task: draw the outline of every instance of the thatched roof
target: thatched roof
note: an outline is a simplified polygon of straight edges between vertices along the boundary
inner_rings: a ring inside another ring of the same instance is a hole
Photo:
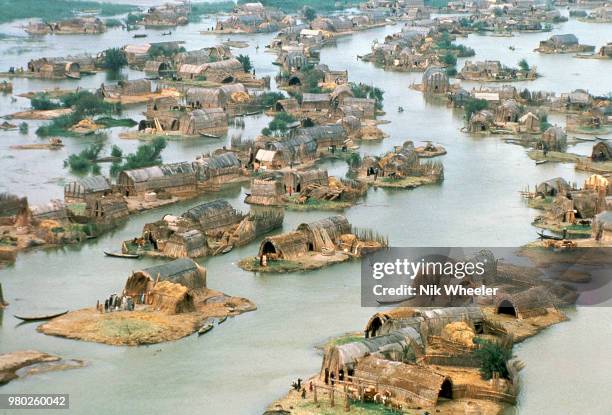
[[[151,304],[154,310],[164,312],[171,314],[186,313],[195,311],[194,299],[188,288],[182,285],[168,281],[161,281],[150,290]]]
[[[323,247],[327,245],[326,240],[327,242],[330,238],[332,243],[338,240],[341,235],[351,233],[351,226],[346,217],[340,215],[336,215],[316,221],[308,223],[303,223],[298,226],[297,230],[307,235],[309,242],[313,244],[313,249],[316,251],[320,251]]]
[[[77,179],[76,181],[66,184],[64,188],[65,195],[82,195],[101,192],[106,192],[111,190],[111,186],[109,181],[106,177],[99,175],[95,176],[89,176]]]
[[[296,136],[309,137],[315,140],[316,142],[329,140],[333,142],[342,143],[346,140],[347,136],[345,129],[342,125],[334,124],[329,125],[324,125],[297,129],[295,133]]]
[[[366,326],[365,331],[368,336],[378,336],[387,334],[399,329],[407,327],[412,327],[422,334],[424,339],[431,335],[439,335],[443,327],[449,323],[459,321],[465,321],[471,324],[481,323],[484,319],[484,315],[479,307],[451,307],[432,309],[419,309],[404,307],[400,307],[392,310],[377,313],[371,317]]]
[[[15,195],[7,193],[0,193],[0,217],[14,216],[28,209],[28,202],[26,197],[19,197]]]
[[[201,230],[205,231],[227,226],[238,223],[243,219],[244,215],[231,206],[227,201],[220,199],[214,201],[201,204],[190,209],[180,216],[199,224]]]
[[[593,237],[598,240],[609,241],[612,239],[612,211],[607,210],[596,215],[593,221],[592,228]]]
[[[302,232],[295,231],[283,234],[267,237],[262,240],[259,251],[259,258],[263,255],[276,254],[278,258],[287,260],[294,259],[303,255],[308,251],[308,241],[306,237]]]
[[[189,290],[197,290],[206,288],[206,269],[199,265],[193,260],[185,258],[181,258],[164,264],[154,266],[133,272],[126,282],[125,291],[130,295],[136,295],[149,292],[154,288],[156,281],[166,281],[184,286]]]
[[[185,174],[194,174],[195,172],[191,163],[187,162],[182,162],[178,163],[166,164],[163,165],[123,171],[121,174],[125,175],[135,183],[142,183],[154,178]]]
[[[391,360],[400,360],[407,357],[407,350],[410,350],[413,359],[420,355],[424,352],[423,340],[419,332],[411,327],[406,327],[386,335],[360,340],[355,342],[332,346],[325,351],[322,366],[322,372],[337,373],[341,370],[354,369],[359,361],[369,355],[377,353]]]
[[[592,159],[598,161],[603,161],[612,160],[612,144],[604,141],[594,144],[592,151]]]
[[[496,312],[499,314],[509,314],[514,315],[517,319],[521,319],[547,314],[547,309],[554,308],[550,293],[544,287],[533,287],[523,291],[513,294],[503,293],[496,298]]]
[[[251,183],[250,194],[245,199],[245,203],[263,205],[269,206],[282,204],[282,196],[284,193],[283,185],[280,181],[272,179],[254,179]]]
[[[536,186],[536,193],[547,196],[554,196],[558,194],[565,195],[571,190],[571,186],[561,177],[556,177],[558,178],[551,179],[541,183]]]
[[[183,134],[196,135],[209,130],[215,130],[227,128],[227,116],[222,108],[206,108],[204,109],[198,109],[190,112],[181,117],[180,124],[180,129]]]
[[[355,369],[355,377],[375,382],[381,390],[390,390],[393,394],[394,400],[409,403],[421,407],[434,407],[437,403],[442,386],[447,377],[435,371],[428,366],[422,366],[391,361],[374,356],[367,356],[359,361]]]

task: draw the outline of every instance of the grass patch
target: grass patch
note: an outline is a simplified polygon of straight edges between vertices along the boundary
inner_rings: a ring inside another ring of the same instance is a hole
[[[538,197],[530,199],[529,199],[528,203],[528,207],[535,209],[543,210],[550,206],[553,202],[554,198],[550,196],[546,196],[545,198]]]
[[[297,211],[324,210],[343,210],[353,205],[349,202],[321,200],[313,198],[309,198],[305,203],[297,203],[297,196],[292,196],[287,199],[289,199],[289,203],[286,207],[290,210]]]
[[[71,18],[75,16],[78,11],[90,9],[100,10],[100,16],[113,16],[139,10],[137,6],[120,4],[102,3],[93,1],[81,0],[3,0],[0,4],[2,11],[0,14],[0,23],[5,23],[20,19],[40,18],[44,21],[58,20]]]
[[[104,126],[105,128],[122,127],[132,127],[138,124],[133,119],[127,118],[117,119],[110,117],[102,117],[95,120],[96,124]]]
[[[116,318],[109,319],[104,319],[98,323],[98,329],[100,334],[106,337],[120,338],[139,337],[146,337],[151,335],[160,333],[162,331],[159,326],[149,321],[132,319]]]
[[[206,15],[221,13],[230,13],[234,8],[236,4],[232,1],[224,1],[211,3],[206,2],[198,3],[192,3],[191,8],[192,6],[191,12],[189,16],[189,21],[193,23],[201,21],[202,17]]]

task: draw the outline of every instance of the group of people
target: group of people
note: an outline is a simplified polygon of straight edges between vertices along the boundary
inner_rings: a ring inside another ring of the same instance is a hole
[[[116,294],[112,294],[109,298],[105,299],[104,304],[98,303],[97,307],[99,311],[104,313],[116,311],[133,311],[135,307],[134,299],[130,296],[123,295],[119,296]]]

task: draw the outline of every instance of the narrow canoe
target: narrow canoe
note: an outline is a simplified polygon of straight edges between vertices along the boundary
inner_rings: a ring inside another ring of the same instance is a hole
[[[198,331],[198,336],[200,336],[208,332],[214,328],[213,324],[209,323],[200,328]]]
[[[23,321],[42,321],[51,319],[57,317],[61,316],[68,313],[68,310],[66,310],[61,312],[53,314],[46,315],[32,316],[24,316],[14,315],[14,317]]]
[[[140,255],[138,254],[127,254],[115,252],[105,251],[104,252],[105,255],[110,257],[125,258],[135,259],[140,257]]]

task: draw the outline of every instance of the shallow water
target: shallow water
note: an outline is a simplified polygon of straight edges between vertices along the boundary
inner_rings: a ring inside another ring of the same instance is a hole
[[[291,381],[319,371],[321,358],[313,346],[336,334],[361,330],[375,309],[360,307],[359,263],[343,264],[315,272],[263,276],[246,273],[234,265],[240,258],[256,253],[257,242],[224,255],[199,261],[207,267],[209,287],[254,300],[259,310],[231,319],[202,338],[193,336],[171,343],[135,348],[121,348],[55,338],[37,333],[35,324],[18,326],[12,315],[52,306],[73,309],[94,305],[96,300],[121,289],[131,270],[156,263],[153,259],[131,261],[103,257],[102,249],[118,248],[121,241],[139,233],[143,225],[168,213],[178,213],[202,201],[223,197],[242,210],[249,210],[242,202],[246,188],[238,186],[194,201],[134,216],[124,227],[82,246],[31,252],[20,255],[13,267],[0,271],[5,296],[11,304],[0,320],[0,352],[31,348],[88,361],[86,368],[17,380],[2,388],[2,392],[70,393],[71,413],[168,413],[179,409],[184,413],[227,414],[256,414],[287,391]],[[526,207],[518,192],[525,187],[556,176],[581,183],[586,176],[567,164],[545,164],[536,167],[522,147],[506,144],[497,137],[471,137],[460,132],[462,117],[444,106],[429,103],[408,86],[422,75],[386,72],[355,59],[368,51],[372,41],[399,30],[399,26],[376,29],[340,39],[336,47],[322,50],[322,61],[334,69],[348,68],[351,80],[373,84],[385,90],[385,118],[392,122],[382,127],[391,136],[382,142],[362,144],[363,153],[379,153],[408,139],[436,141],[446,146],[444,183],[408,191],[371,190],[364,202],[345,212],[355,226],[370,227],[388,236],[393,246],[518,246],[534,239],[535,231],[530,224],[537,212]],[[608,308],[579,309],[570,319],[519,345],[514,352],[526,363],[517,414],[610,414],[612,406],[609,388],[610,359],[602,354],[612,338],[612,311]],[[586,61],[564,56],[539,56],[531,50],[552,33],[505,38],[474,36],[459,41],[476,49],[476,59],[493,58],[513,65],[523,56],[545,76],[525,86],[561,92],[580,87],[602,94],[612,90],[612,61]],[[0,190],[27,195],[34,204],[62,195],[62,183],[72,177],[61,165],[66,156],[87,146],[88,138],[65,138],[66,147],[58,152],[10,151],[11,144],[41,141],[33,135],[37,123],[31,122],[29,136],[0,132]],[[97,51],[127,43],[176,39],[185,40],[187,50],[212,45],[227,37],[199,35],[199,30],[212,24],[208,21],[174,30],[170,38],[150,29],[148,39],[133,39],[124,31],[114,29],[101,36],[51,36],[32,42],[25,37],[0,44],[0,69],[25,65],[31,57]],[[274,75],[273,56],[263,51],[272,35],[230,36],[250,42],[250,48],[234,52],[250,54],[259,75]],[[558,26],[553,33],[574,32],[582,42],[600,45],[612,38],[612,25],[589,25],[573,21]],[[222,144],[217,140],[205,139],[186,142],[170,142],[163,155],[166,161],[189,160]],[[15,79],[15,94],[54,86],[75,87],[76,81],[55,82]],[[329,215],[325,212],[287,213],[283,230],[291,230],[300,223]],[[267,121],[262,117],[249,117],[243,137],[254,137]],[[11,105],[10,97],[0,97],[0,115],[26,108],[25,99]],[[132,151],[139,142],[119,139],[115,128],[105,142]],[[78,85],[93,89],[106,79],[105,73],[83,79]],[[343,163],[329,161],[326,165],[336,175],[346,170]],[[0,32],[20,34],[13,24],[0,26]],[[125,114],[139,119],[144,107],[134,107]],[[130,78],[142,76],[136,72],[126,71]],[[515,45],[516,52],[508,51],[507,45]],[[406,112],[396,113],[401,104]]]

